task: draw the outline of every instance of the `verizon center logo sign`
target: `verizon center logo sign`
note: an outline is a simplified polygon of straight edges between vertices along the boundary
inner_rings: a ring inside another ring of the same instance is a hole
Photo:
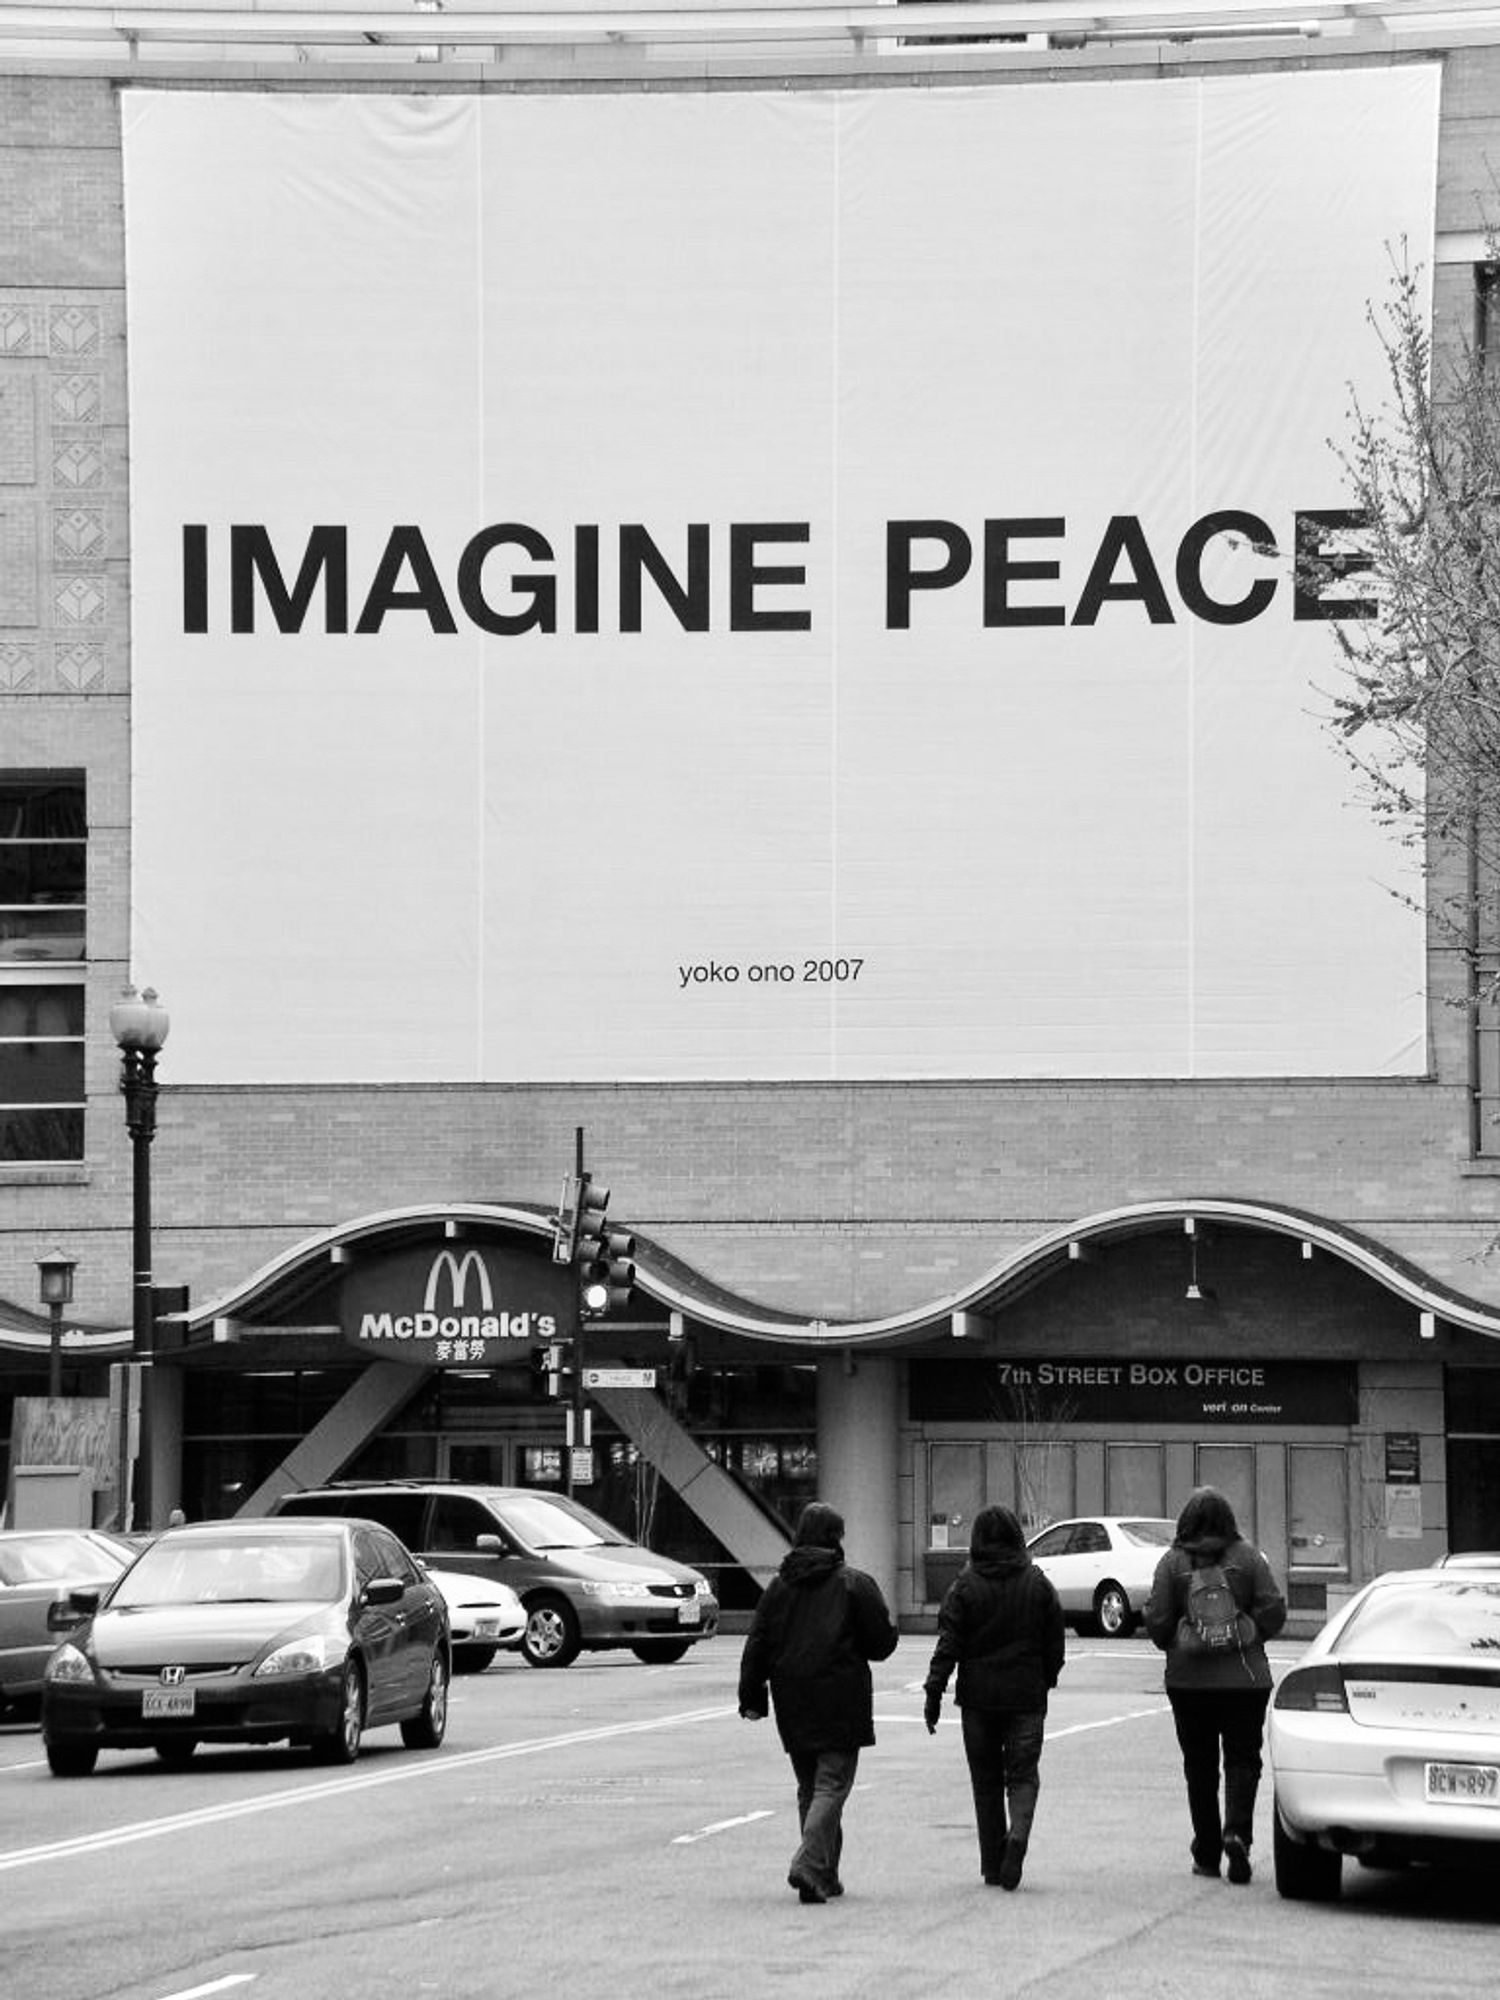
[[[567,1273],[558,1273],[546,1251],[489,1243],[483,1245],[442,1242],[355,1265],[344,1282],[340,1324],[346,1341],[370,1357],[406,1361],[418,1366],[451,1365],[482,1366],[516,1361],[533,1345],[549,1342],[568,1330],[571,1296]]]

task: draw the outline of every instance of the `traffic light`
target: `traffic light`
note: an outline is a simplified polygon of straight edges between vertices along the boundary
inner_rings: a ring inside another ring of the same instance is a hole
[[[571,1264],[574,1259],[577,1229],[580,1181],[570,1174],[565,1180],[557,1214],[553,1219],[554,1235],[552,1255],[554,1264]]]
[[[582,1273],[603,1258],[609,1190],[594,1185],[591,1175],[585,1172],[577,1176],[572,1235],[572,1260]]]
[[[585,1274],[581,1294],[582,1311],[589,1317],[621,1312],[628,1306],[635,1280],[635,1238],[627,1231],[606,1229],[601,1242],[601,1253]]]
[[[569,1363],[569,1350],[567,1342],[557,1341],[532,1350],[532,1362],[534,1375],[547,1397],[559,1399],[571,1391],[573,1370]]]

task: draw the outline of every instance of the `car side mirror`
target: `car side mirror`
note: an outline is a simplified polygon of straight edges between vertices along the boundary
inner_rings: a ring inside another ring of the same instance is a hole
[[[96,1588],[70,1591],[66,1596],[58,1596],[49,1605],[46,1623],[49,1632],[67,1633],[74,1630],[97,1611],[101,1593]]]
[[[475,1547],[477,1551],[498,1556],[503,1558],[511,1555],[513,1551],[499,1535],[492,1533],[482,1533],[476,1537]]]
[[[367,1585],[363,1594],[365,1604],[373,1606],[382,1606],[401,1602],[406,1587],[402,1579],[395,1577],[376,1577]]]

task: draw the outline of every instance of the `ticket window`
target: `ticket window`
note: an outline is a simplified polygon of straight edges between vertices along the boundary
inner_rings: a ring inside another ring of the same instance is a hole
[[[1128,1515],[1161,1518],[1166,1514],[1163,1453],[1160,1445],[1110,1444],[1106,1456],[1106,1512],[1114,1516]]]
[[[1345,1449],[1338,1446],[1293,1446],[1288,1451],[1290,1561],[1292,1569],[1347,1573],[1349,1564],[1347,1463]]]
[[[983,1446],[976,1443],[933,1444],[929,1454],[928,1550],[937,1553],[952,1551],[967,1552],[974,1519],[985,1503]]]
[[[1253,1445],[1231,1445],[1199,1444],[1196,1456],[1196,1485],[1210,1486],[1223,1493],[1230,1503],[1242,1536],[1254,1543],[1258,1543],[1255,1488],[1255,1449]]]

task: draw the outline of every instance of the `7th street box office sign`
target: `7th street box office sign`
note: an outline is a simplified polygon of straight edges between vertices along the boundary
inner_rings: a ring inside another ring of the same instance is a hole
[[[1230,1359],[1119,1357],[1067,1359],[1018,1357],[1002,1361],[912,1362],[909,1381],[909,1415],[916,1421],[993,1424],[1146,1423],[1164,1425],[1346,1426],[1355,1422],[1358,1408],[1356,1371],[1352,1364]]]
[[[577,1323],[576,1287],[571,1269],[558,1269],[545,1253],[458,1241],[427,1246],[351,1267],[342,1284],[340,1321],[343,1338],[369,1360],[393,1360],[420,1367],[449,1366],[489,1367],[525,1363],[532,1347],[573,1336]]]
[[[1383,357],[1366,321],[1399,241],[1421,262],[1432,239],[1439,65],[1422,63],[1290,73],[1009,85],[406,95],[128,89],[123,93],[131,471],[134,945],[174,1007],[173,1075],[186,1083],[1416,1075],[1425,1067],[1422,918],[1389,890],[1401,867],[1319,717],[1337,648],[1293,571],[1298,538],[1321,546],[1348,495],[1332,449],[1350,397],[1381,405]],[[278,966],[277,1034],[259,1033],[254,964]]]

